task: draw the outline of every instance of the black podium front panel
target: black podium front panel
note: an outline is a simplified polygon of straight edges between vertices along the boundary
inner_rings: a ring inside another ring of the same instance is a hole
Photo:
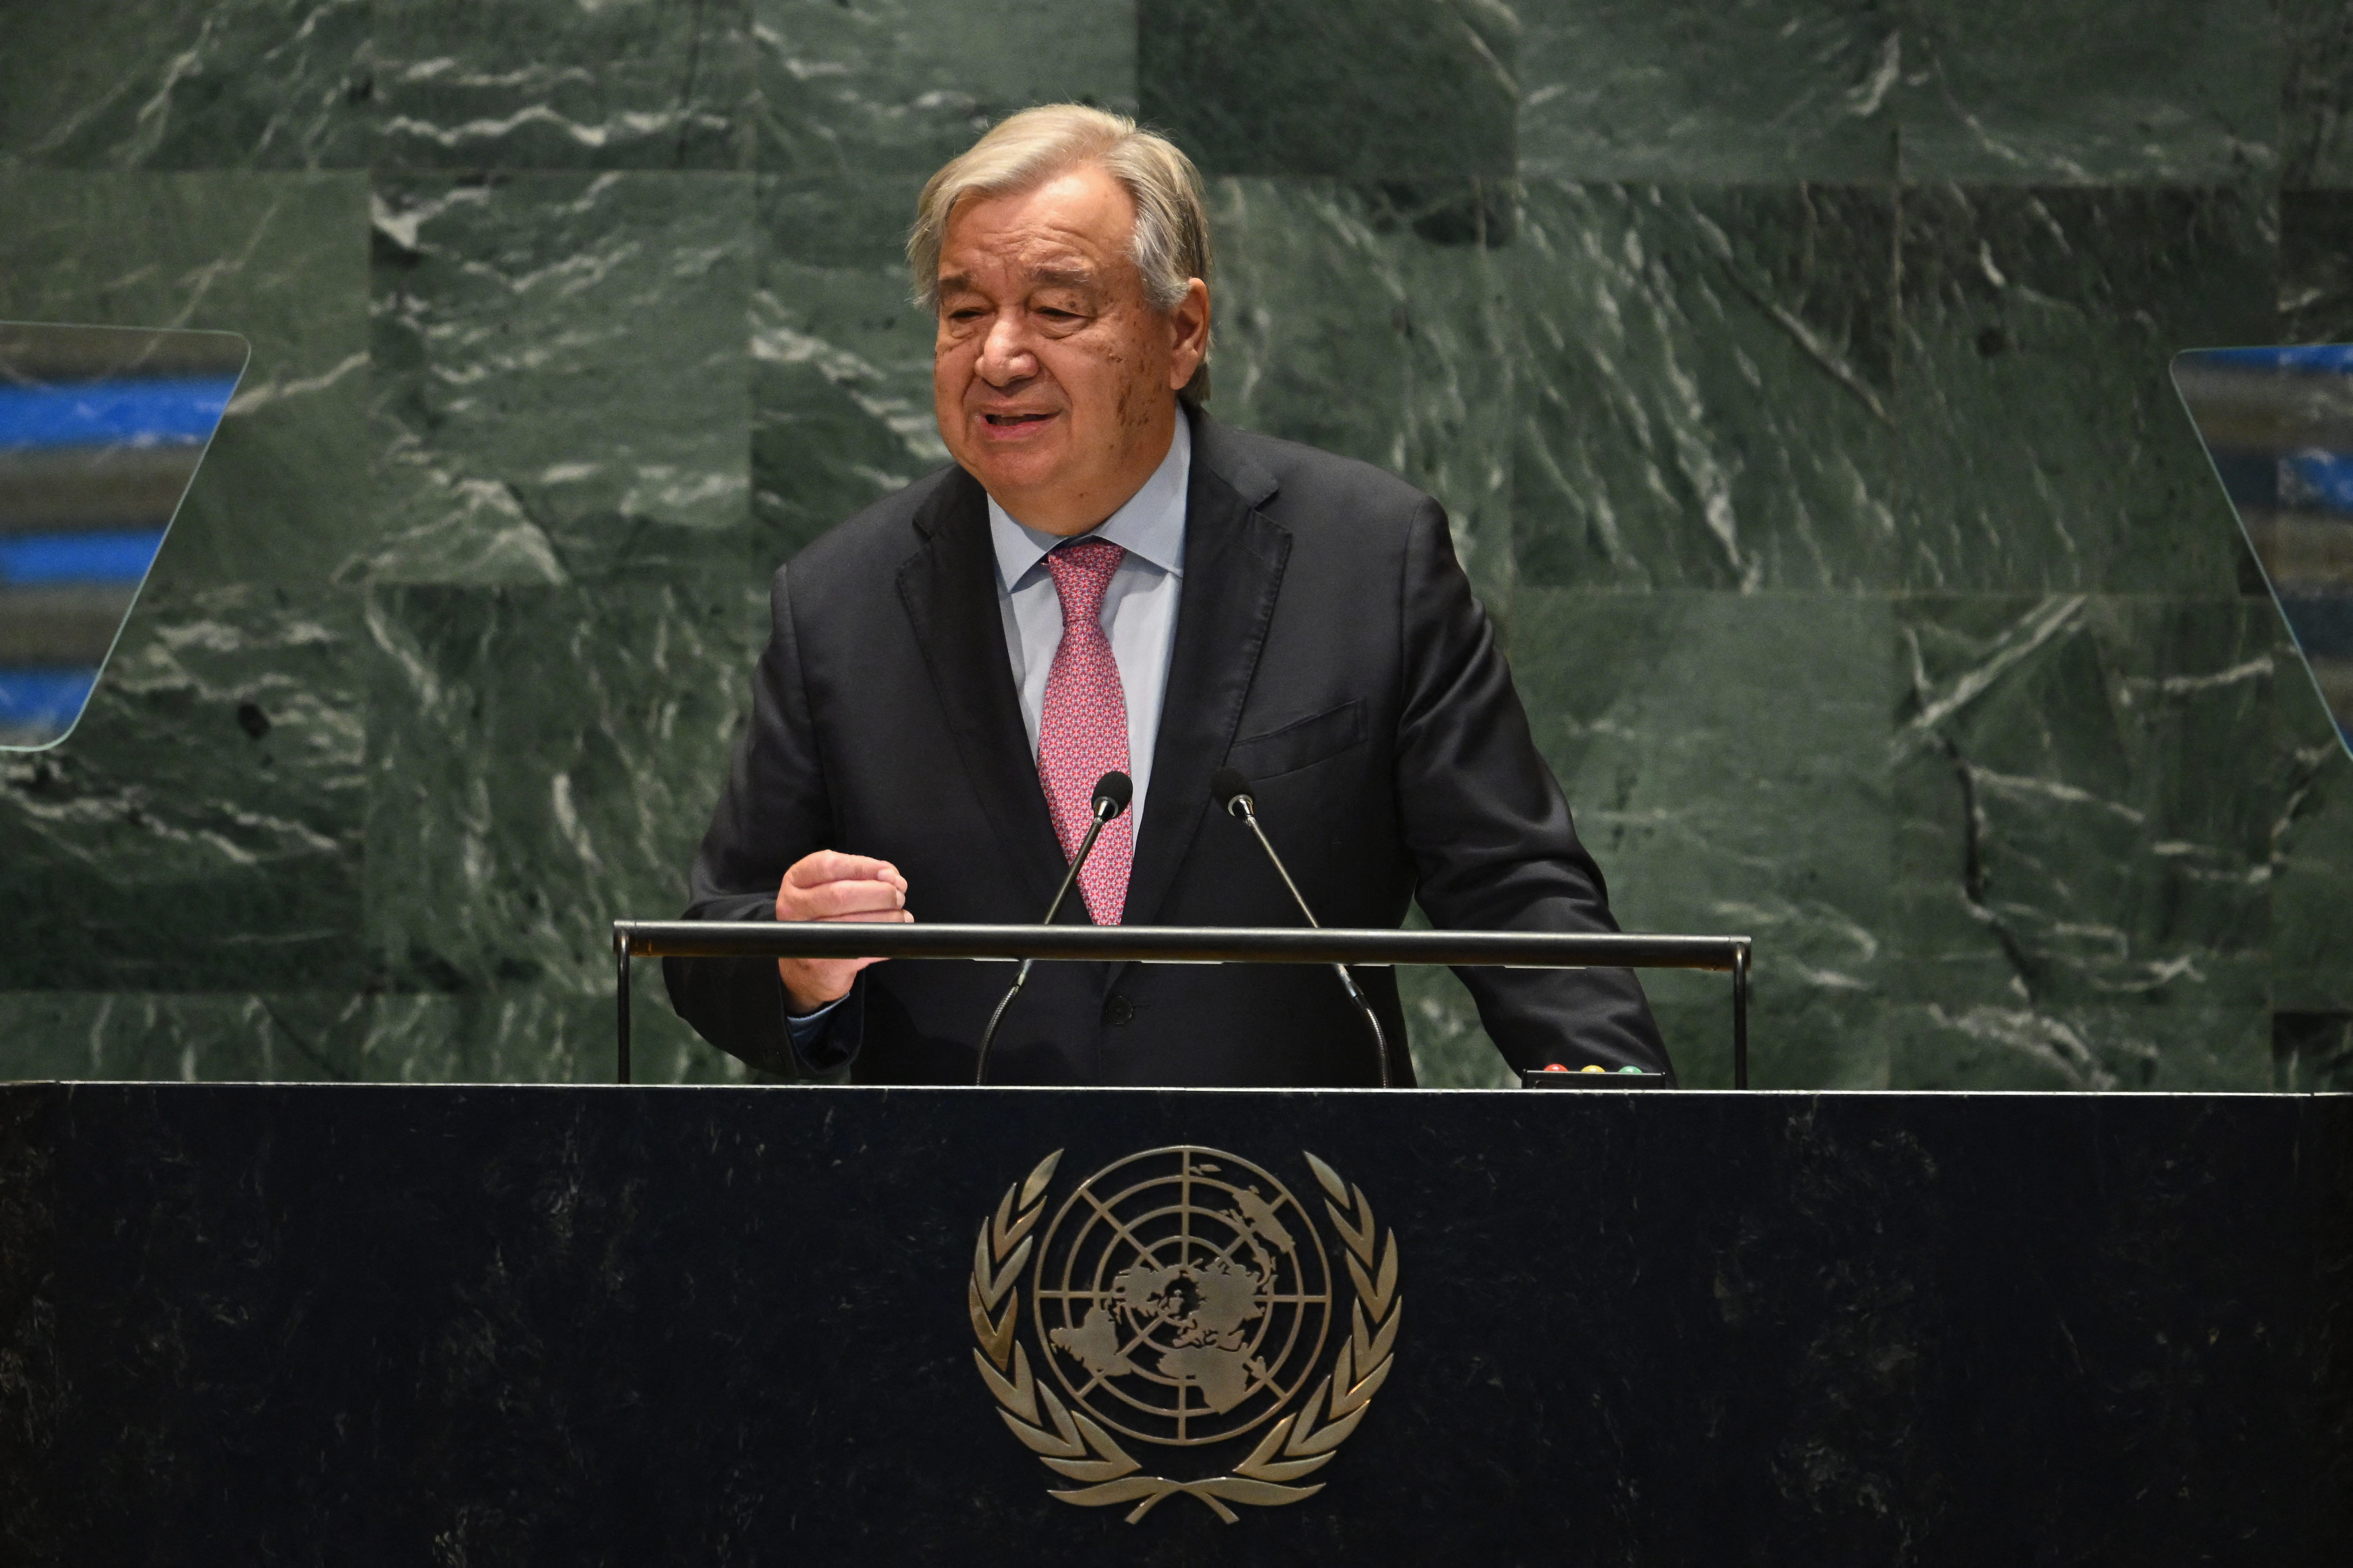
[[[21,1085],[0,1088],[0,1550],[7,1562],[383,1563],[2029,1563],[2332,1561],[2347,1538],[2353,1101],[2314,1098],[1095,1091]]]

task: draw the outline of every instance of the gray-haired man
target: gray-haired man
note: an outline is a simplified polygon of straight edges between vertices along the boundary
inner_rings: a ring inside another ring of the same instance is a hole
[[[1213,815],[1208,780],[1222,765],[1250,777],[1270,832],[1326,924],[1394,927],[1415,898],[1441,926],[1613,931],[1601,879],[1541,758],[1435,501],[1371,467],[1217,426],[1207,415],[1210,247],[1198,176],[1178,150],[1118,117],[1064,104],[1002,122],[926,185],[909,247],[919,296],[935,306],[934,414],[955,462],[831,531],[776,576],[773,637],[755,679],[754,719],[692,873],[691,918],[994,921],[1034,921],[1069,865],[1093,780],[1113,762],[1134,779],[1135,805],[1107,832],[1065,913],[1102,923],[1292,924],[1296,910],[1241,827]],[[1327,971],[1275,966],[1212,969],[1060,963],[1040,967],[992,1049],[991,1082],[1216,1085],[1364,1084],[1377,1078],[1360,1021]],[[759,1066],[820,1070],[850,1062],[863,1082],[967,1081],[1001,975],[964,963],[670,961],[673,1001],[706,1037]],[[1668,1065],[1639,985],[1625,972],[1465,972],[1490,1033],[1514,1064]],[[1392,1080],[1412,1081],[1393,977],[1380,970],[1365,983],[1390,1039]]]

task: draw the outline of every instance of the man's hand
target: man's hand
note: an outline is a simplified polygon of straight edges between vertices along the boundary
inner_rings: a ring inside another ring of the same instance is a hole
[[[908,884],[893,865],[874,858],[821,850],[806,857],[788,868],[776,896],[776,917],[779,921],[808,921],[906,923],[913,919],[905,907]],[[845,960],[780,959],[777,965],[794,1016],[805,1016],[847,995],[859,971],[881,959]]]

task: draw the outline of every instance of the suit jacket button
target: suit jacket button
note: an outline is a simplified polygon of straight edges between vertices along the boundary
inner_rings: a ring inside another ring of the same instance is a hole
[[[1103,1006],[1102,1016],[1104,1024],[1112,1026],[1124,1026],[1130,1022],[1134,1016],[1134,1006],[1124,994],[1114,994],[1108,998]]]

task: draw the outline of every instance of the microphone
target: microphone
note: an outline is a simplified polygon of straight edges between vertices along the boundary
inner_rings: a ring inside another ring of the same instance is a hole
[[[1133,782],[1125,773],[1115,770],[1102,775],[1092,795],[1092,820],[1040,924],[1052,925],[1060,908],[1087,860],[1102,829],[1126,809],[1133,797]],[[1016,977],[992,1014],[981,1039],[974,1080],[976,1087],[984,1085],[989,1049],[1006,1012],[1026,984],[1034,961],[1025,958],[1020,963]]]
[[[1227,814],[1243,820],[1252,831],[1311,928],[1321,928],[1258,820],[1249,781],[1238,771],[1229,766],[1215,771],[1210,781],[1212,793]],[[1384,1031],[1377,1016],[1345,965],[1336,963],[1332,966],[1348,996],[1356,1004],[1372,1031],[1378,1059],[1380,1088],[1392,1087]]]

